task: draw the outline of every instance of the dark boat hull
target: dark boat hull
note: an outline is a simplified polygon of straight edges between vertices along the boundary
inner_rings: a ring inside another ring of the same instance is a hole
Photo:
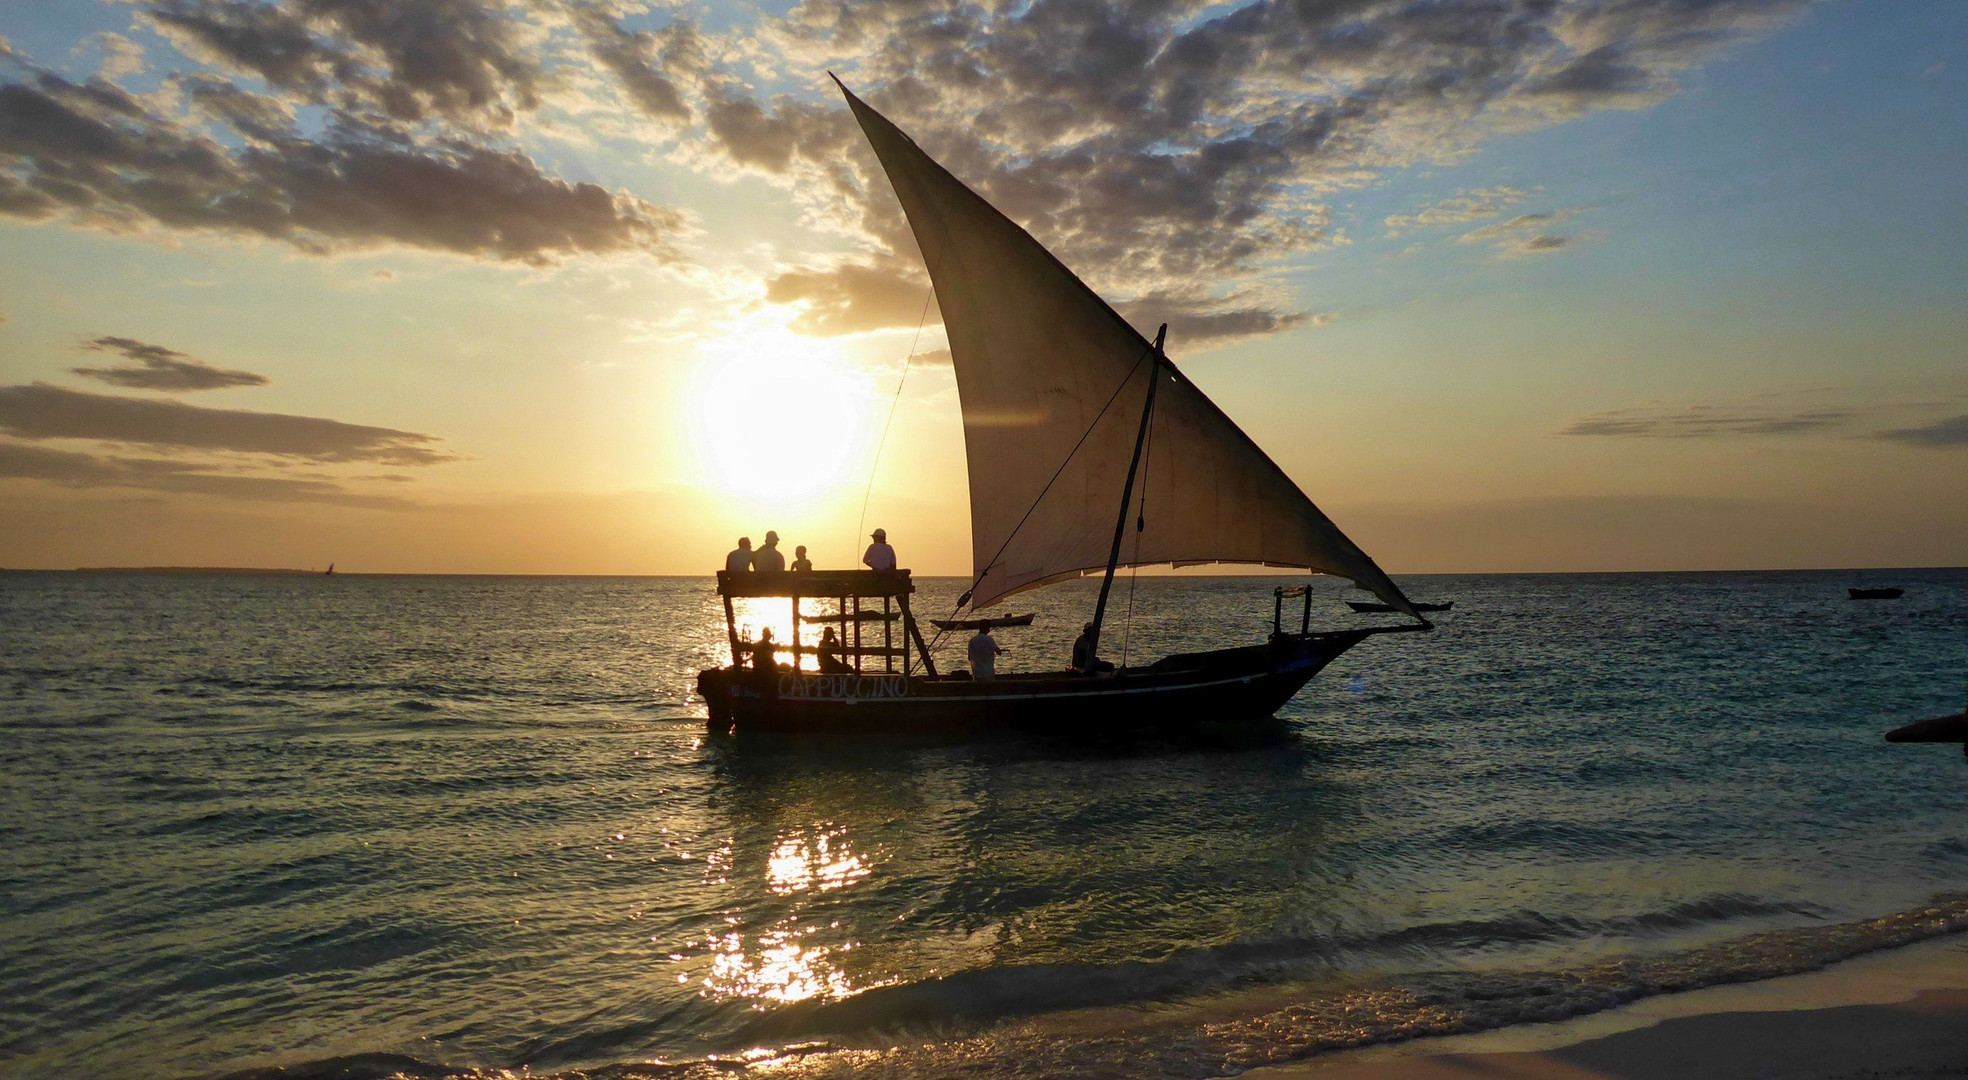
[[[1968,709],[1961,714],[1939,717],[1906,725],[1885,734],[1886,741],[1897,743],[1947,742],[1968,744]]]
[[[1898,599],[1904,595],[1904,588],[1889,587],[1887,588],[1848,588],[1849,598],[1854,600],[1865,599]]]
[[[936,732],[1074,734],[1145,731],[1183,732],[1269,717],[1333,659],[1372,634],[1410,628],[1394,627],[1275,637],[1267,645],[1172,656],[1149,666],[1093,677],[1062,673],[1008,676],[986,681],[887,674],[828,675],[721,668],[701,672],[697,687],[708,705],[712,732],[850,733],[903,735]]]
[[[1355,611],[1361,613],[1393,613],[1399,610],[1393,606],[1384,603],[1359,601],[1345,601]],[[1412,602],[1412,608],[1418,612],[1443,612],[1452,609],[1454,601],[1438,603]]]

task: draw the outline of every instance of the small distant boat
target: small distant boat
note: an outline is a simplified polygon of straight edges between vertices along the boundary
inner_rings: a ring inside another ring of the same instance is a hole
[[[1875,599],[1894,599],[1901,598],[1904,594],[1904,589],[1897,587],[1869,588],[1855,588],[1848,588],[1849,598],[1854,600]]]
[[[1036,615],[1029,613],[1018,615],[961,619],[930,619],[931,624],[940,630],[947,631],[976,631],[982,629],[986,630],[1004,627],[1020,627],[1031,626]]]
[[[324,576],[331,576],[336,573],[334,564],[332,562],[324,572]]]
[[[1964,754],[1968,754],[1968,707],[1962,713],[1930,719],[1903,726],[1885,734],[1886,741],[1894,743],[1963,743]]]
[[[1345,601],[1354,611],[1364,613],[1388,613],[1397,612],[1401,610],[1384,602]],[[1439,612],[1451,610],[1454,602],[1426,603],[1417,601],[1412,603],[1413,610],[1419,612]]]

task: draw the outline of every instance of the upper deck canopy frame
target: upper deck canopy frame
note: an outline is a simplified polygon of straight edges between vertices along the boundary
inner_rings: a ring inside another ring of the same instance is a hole
[[[912,675],[918,658],[926,675],[936,677],[935,662],[910,610],[909,597],[916,591],[909,570],[861,570],[717,572],[717,592],[723,600],[733,667],[743,666],[744,648],[739,640],[733,598],[782,598],[790,601],[792,624],[791,644],[773,650],[793,653],[793,671],[803,670],[803,657],[819,651],[800,642],[801,622],[835,623],[840,627],[841,654],[850,658],[857,674],[864,672],[866,657],[881,657],[883,672],[895,673],[895,660],[902,660],[902,675]],[[834,612],[802,612],[801,603],[804,599],[835,600]],[[863,625],[876,621],[882,624],[881,644],[864,643]],[[901,621],[905,636],[899,646],[894,637],[894,623]],[[861,601],[879,599],[882,608],[864,610]]]

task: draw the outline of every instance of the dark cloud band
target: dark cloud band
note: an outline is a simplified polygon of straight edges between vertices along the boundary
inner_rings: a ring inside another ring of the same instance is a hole
[[[74,374],[123,387],[170,392],[184,392],[268,384],[266,376],[247,371],[220,369],[196,360],[176,350],[126,337],[106,336],[82,343],[82,348],[91,351],[117,353],[138,364],[134,367],[91,368],[79,367],[70,369]]]
[[[681,215],[625,194],[548,177],[527,155],[455,139],[415,143],[351,125],[314,140],[274,127],[284,114],[275,102],[235,89],[202,88],[204,96],[247,142],[231,147],[153,111],[149,104],[107,83],[76,84],[44,72],[28,83],[0,84],[0,214],[33,220],[59,219],[113,231],[159,229],[261,237],[314,253],[393,244],[489,259],[540,264],[575,255],[638,253],[674,259],[672,241],[685,227]]]
[[[337,481],[325,478],[249,475],[215,471],[165,459],[119,458],[0,441],[0,479],[36,480],[74,488],[113,488],[202,495],[238,500],[329,503],[380,508],[412,506],[410,500],[353,491]]]
[[[0,432],[24,439],[81,439],[205,451],[226,451],[322,462],[371,462],[395,465],[430,465],[456,460],[458,456],[438,448],[435,436],[303,416],[199,407],[178,402],[102,395],[38,383],[0,387]]]

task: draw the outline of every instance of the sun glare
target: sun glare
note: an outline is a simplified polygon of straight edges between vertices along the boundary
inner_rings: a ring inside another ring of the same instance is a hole
[[[708,373],[698,399],[699,439],[714,480],[724,491],[779,498],[812,496],[846,480],[862,432],[866,401],[860,385],[831,344],[782,333],[726,342],[705,351]]]

